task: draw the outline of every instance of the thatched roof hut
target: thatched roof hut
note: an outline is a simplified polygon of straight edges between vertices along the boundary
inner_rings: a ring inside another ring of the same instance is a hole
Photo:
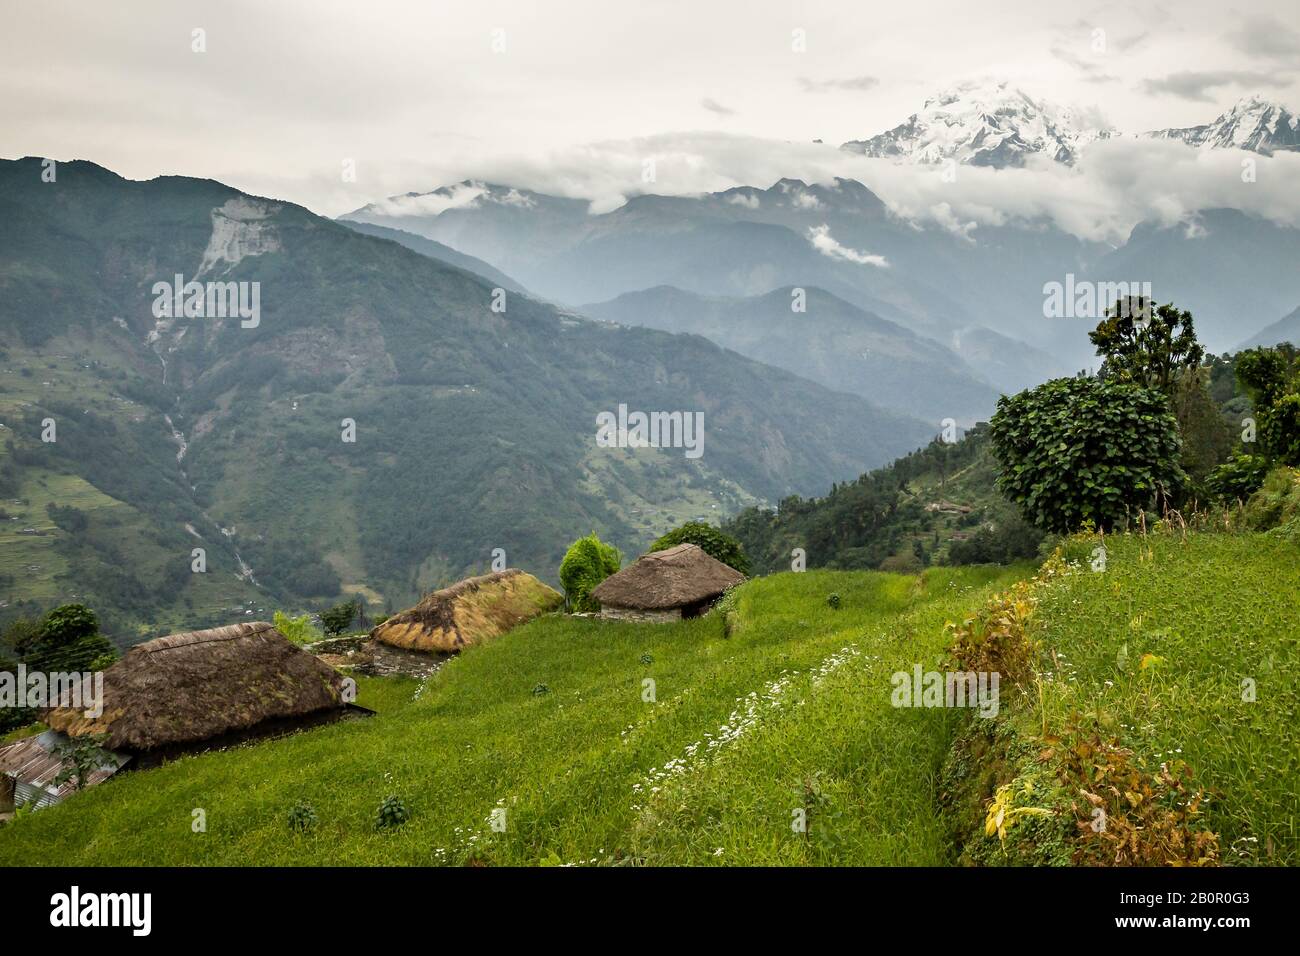
[[[88,718],[85,710],[64,706],[47,710],[42,718],[51,728],[71,736],[107,734],[103,747],[115,751],[135,753],[193,749],[194,745],[231,742],[340,717],[348,706],[343,694],[344,679],[337,672],[286,639],[270,622],[248,622],[206,630],[173,634],[135,646],[103,674],[102,715]]]
[[[420,651],[448,653],[486,641],[540,614],[557,609],[564,602],[561,595],[532,575],[518,569],[508,569],[463,580],[449,587],[429,593],[414,607],[394,615],[371,631],[371,636],[385,644]]]
[[[646,620],[670,620],[695,616],[707,609],[726,589],[742,582],[744,575],[714,558],[694,544],[686,543],[662,551],[647,553],[630,565],[602,581],[590,594],[600,603],[602,616]]]

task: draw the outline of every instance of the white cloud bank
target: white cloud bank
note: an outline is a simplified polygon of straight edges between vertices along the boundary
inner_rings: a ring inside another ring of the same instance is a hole
[[[465,165],[438,163],[445,173],[432,172],[435,181],[452,182],[467,176],[471,162],[475,178],[551,194],[589,199],[594,213],[611,210],[635,194],[694,195],[745,185],[765,188],[785,176],[824,184],[837,176],[862,181],[900,217],[919,223],[933,223],[970,238],[977,238],[979,226],[1048,222],[1081,238],[1120,243],[1137,223],[1151,219],[1167,225],[1191,220],[1199,210],[1231,207],[1287,226],[1300,227],[1300,155],[1280,153],[1270,157],[1229,149],[1197,150],[1177,141],[1118,138],[1090,144],[1076,167],[1066,167],[1041,157],[1023,169],[1003,170],[964,166],[945,178],[942,166],[904,165],[843,152],[830,144],[798,144],[716,132],[687,132],[597,143],[530,156],[466,158]],[[646,161],[653,160],[654,182],[641,180]]]

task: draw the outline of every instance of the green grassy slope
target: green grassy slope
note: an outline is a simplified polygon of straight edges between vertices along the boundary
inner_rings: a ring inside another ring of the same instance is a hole
[[[1004,686],[998,730],[1021,740],[1027,766],[1005,761],[967,768],[982,791],[964,809],[942,799],[955,742],[984,721],[964,711],[893,708],[891,675],[899,670],[944,670],[945,622],[961,620],[1029,568],[932,568],[922,577],[826,570],[758,578],[739,590],[729,637],[719,614],[664,627],[548,616],[466,653],[425,684],[364,680],[359,700],[381,712],[377,717],[128,775],[0,831],[0,865],[36,861],[69,864],[430,864],[442,863],[867,864],[941,865],[1009,859],[981,825],[991,790],[1031,771],[1050,778],[1038,734],[1077,713],[1112,734],[1147,768],[1181,757],[1210,796],[1199,824],[1217,832],[1224,864],[1300,863],[1300,733],[1297,722],[1300,566],[1293,542],[1274,536],[1195,533],[1107,538],[1107,571],[1093,574],[1086,563],[1042,588],[1030,628],[1041,649],[1042,696],[1018,697]],[[1062,812],[1040,830],[1024,824],[1014,835],[1053,843],[1036,856],[1065,863],[1074,819]],[[396,832],[375,833],[375,810],[388,794],[399,794],[414,816]],[[305,798],[320,816],[314,832],[296,836],[284,824],[290,806]],[[207,810],[208,833],[190,833],[191,811]],[[506,809],[506,832],[494,833],[488,819],[497,807]],[[799,808],[809,814],[806,833],[790,827]],[[1255,701],[1242,700],[1241,680],[1256,682]],[[645,678],[655,680],[655,702],[643,701]],[[826,604],[831,592],[842,598],[838,612]]]
[[[1194,535],[1107,538],[1106,572],[1078,574],[1047,593],[1039,608],[1039,626],[1046,652],[1057,654],[1060,676],[1044,699],[1049,722],[1061,720],[1071,710],[1098,715],[1135,751],[1156,763],[1181,757],[1195,770],[1195,783],[1211,793],[1204,816],[1210,828],[1219,833],[1224,862],[1300,863],[1300,547],[1275,535]],[[1253,680],[1255,700],[1244,700],[1242,681]],[[1143,669],[1140,662],[1147,653],[1162,659]],[[1117,662],[1126,646],[1124,670]]]
[[[727,639],[717,614],[668,627],[553,617],[536,621],[452,662],[421,690],[367,680],[358,698],[381,715],[239,750],[207,754],[120,779],[0,831],[0,864],[28,861],[100,864],[426,864],[480,859],[496,863],[574,862],[743,860],[818,859],[821,852],[788,829],[790,800],[779,795],[799,783],[822,749],[818,743],[796,762],[765,759],[744,775],[751,791],[775,793],[774,816],[739,821],[750,836],[732,843],[732,856],[713,857],[714,839],[666,844],[653,833],[666,810],[651,778],[676,758],[689,768],[676,779],[709,773],[712,739],[749,734],[816,693],[816,673],[850,643],[891,662],[913,660],[919,647],[936,660],[943,620],[980,595],[989,582],[1014,576],[1004,568],[930,572],[923,586],[910,577],[814,571],[756,580],[742,592],[737,632]],[[922,797],[942,757],[947,714],[906,713],[898,745],[886,745],[870,771],[846,773],[844,787],[869,786],[852,798],[898,806],[887,819],[861,814],[845,862],[945,863],[935,809]],[[854,731],[857,747],[836,757],[849,762],[872,747],[876,732],[898,733],[885,696],[870,696],[874,724]],[[401,795],[414,816],[399,832],[379,835],[372,829],[376,808],[388,794]],[[310,835],[292,835],[284,816],[299,798],[312,803],[321,821]],[[507,808],[507,832],[494,834],[487,821],[495,806]],[[206,809],[208,833],[191,833],[191,812]],[[643,679],[654,678],[656,703],[643,702]],[[841,610],[826,607],[827,594],[841,594]],[[754,701],[755,717],[742,718]]]

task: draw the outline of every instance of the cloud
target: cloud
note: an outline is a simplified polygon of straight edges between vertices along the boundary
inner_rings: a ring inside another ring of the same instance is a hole
[[[375,210],[388,216],[399,217],[432,217],[454,208],[473,208],[486,193],[486,188],[482,183],[459,182],[434,192],[417,195],[405,195],[389,197],[373,204]]]
[[[807,237],[812,245],[822,254],[833,259],[839,259],[859,264],[870,265],[880,268],[889,268],[889,262],[882,256],[860,252],[842,245],[830,235],[829,225],[823,225],[809,228]]]
[[[726,116],[735,115],[736,111],[721,104],[711,98],[706,97],[702,99],[700,104],[704,109],[719,115]]]
[[[1098,60],[1081,57],[1058,44],[1052,47],[1050,51],[1052,56],[1074,67],[1082,74],[1085,81],[1092,83],[1102,83],[1117,82],[1118,78],[1104,71]]]
[[[809,93],[817,93],[831,91],[850,91],[859,92],[869,90],[877,86],[880,81],[875,77],[864,75],[855,77],[820,80],[813,80],[806,77],[799,77],[797,81],[803,91]]]
[[[404,181],[452,182],[469,177],[540,193],[588,200],[594,215],[617,208],[629,197],[647,192],[684,197],[748,186],[766,188],[786,177],[830,185],[836,176],[860,181],[883,200],[892,214],[921,228],[938,227],[978,242],[981,228],[1006,224],[1051,225],[1088,240],[1121,244],[1138,221],[1153,220],[1167,226],[1187,221],[1199,210],[1232,207],[1282,225],[1300,228],[1300,154],[1277,152],[1271,158],[1230,149],[1197,150],[1179,141],[1118,137],[1089,144],[1074,168],[1033,156],[1024,169],[999,170],[965,165],[957,167],[956,182],[944,177],[942,165],[909,165],[849,153],[828,145],[782,141],[712,130],[665,133],[647,137],[603,141],[572,148],[520,150],[494,155],[472,152],[452,162],[443,156],[419,171],[404,171]],[[1257,182],[1243,184],[1241,162],[1248,157],[1258,165]],[[485,201],[472,193],[475,184],[451,188],[455,201]],[[643,182],[644,162],[654,160],[656,182]],[[433,194],[421,203],[449,205],[448,198]]]
[[[1146,41],[1150,35],[1148,32],[1143,32],[1127,37],[1121,37],[1113,41],[1114,45],[1122,52],[1127,52],[1137,47]]]
[[[1273,17],[1261,16],[1246,17],[1241,27],[1228,32],[1227,37],[1230,43],[1240,51],[1254,57],[1260,57],[1284,63],[1300,64],[1300,33]]]
[[[515,188],[493,191],[484,182],[462,181],[429,193],[400,195],[386,198],[373,204],[376,210],[393,217],[434,217],[450,209],[473,208],[485,203],[490,203],[521,208],[530,208],[536,205],[536,200]]]
[[[1196,102],[1215,102],[1208,94],[1209,89],[1232,85],[1241,86],[1252,86],[1260,84],[1273,84],[1274,78],[1268,74],[1256,71],[1238,70],[1220,70],[1216,71],[1181,71],[1162,78],[1144,80],[1141,85],[1143,92],[1156,95],[1170,95]]]

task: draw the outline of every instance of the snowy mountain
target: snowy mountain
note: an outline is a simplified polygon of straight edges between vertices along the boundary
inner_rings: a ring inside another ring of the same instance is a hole
[[[1179,139],[1196,148],[1236,148],[1268,155],[1277,150],[1300,150],[1300,119],[1285,107],[1256,95],[1245,97],[1211,123],[1195,127],[1124,134],[1086,122],[1077,111],[1033,98],[1004,81],[993,85],[963,84],[927,100],[922,110],[895,128],[868,139],[845,142],[842,150],[915,163],[939,163],[951,159],[965,164],[998,168],[1021,167],[1031,154],[1042,154],[1066,165],[1073,165],[1087,146],[1096,140],[1122,136],[1158,139]]]
[[[1160,130],[1143,134],[1147,138],[1178,139],[1198,148],[1236,148],[1268,155],[1276,151],[1300,151],[1300,118],[1280,104],[1266,100],[1257,94],[1241,99],[1229,110],[1208,124],[1189,128]]]
[[[912,115],[905,123],[869,139],[844,142],[842,149],[875,157],[895,158],[920,163],[936,163],[951,159],[966,164],[1002,168],[1023,166],[1029,154],[1043,154],[1064,164],[1073,165],[1082,149],[1097,139],[1112,135],[1111,131],[1085,124],[1073,110],[1034,99],[1019,89],[1004,82],[991,85],[963,84],[928,99],[920,112]]]

